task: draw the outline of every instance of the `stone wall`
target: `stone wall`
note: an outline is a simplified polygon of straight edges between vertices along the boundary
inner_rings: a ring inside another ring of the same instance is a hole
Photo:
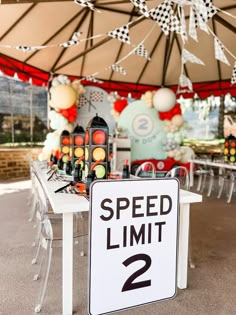
[[[0,148],[0,182],[23,180],[30,178],[30,159],[36,160],[38,158],[38,154],[41,152],[41,148],[29,148],[25,149],[11,148],[6,149]]]

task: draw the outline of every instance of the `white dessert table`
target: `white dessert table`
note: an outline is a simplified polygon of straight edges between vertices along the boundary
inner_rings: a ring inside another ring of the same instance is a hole
[[[43,168],[41,163],[37,161],[33,162],[33,167],[43,187],[54,212],[63,215],[63,233],[62,270],[62,302],[63,308],[62,315],[72,315],[73,311],[73,230],[73,214],[77,212],[84,212],[89,211],[89,201],[86,197],[75,194],[71,194],[55,193],[55,190],[65,185],[67,183],[60,181],[48,181],[48,175],[45,168]],[[202,196],[188,191],[180,190],[180,200],[179,237],[178,260],[178,273],[177,284],[178,288],[183,289],[187,288],[188,257],[189,239],[189,230],[190,204],[202,201]]]

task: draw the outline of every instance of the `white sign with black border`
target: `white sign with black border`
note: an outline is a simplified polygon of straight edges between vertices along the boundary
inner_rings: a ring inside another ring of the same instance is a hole
[[[154,179],[100,180],[93,182],[90,188],[90,229],[89,234],[90,238],[89,263],[89,314],[94,315],[104,314],[167,299],[174,298],[176,294],[177,280],[177,254],[178,232],[179,186],[178,180],[174,178],[163,178],[161,179]]]

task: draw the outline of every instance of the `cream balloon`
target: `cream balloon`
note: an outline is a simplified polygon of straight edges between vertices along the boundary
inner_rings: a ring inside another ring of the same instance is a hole
[[[160,112],[165,112],[169,111],[175,106],[176,100],[176,96],[174,92],[170,89],[168,88],[162,88],[155,92],[155,93],[153,97],[153,103],[155,108]]]
[[[173,125],[177,127],[178,129],[183,126],[184,122],[184,120],[182,116],[180,115],[175,115],[172,119],[171,121]]]
[[[69,108],[76,102],[77,94],[74,88],[68,85],[63,84],[65,85],[60,85],[53,87],[50,89],[51,95],[51,101],[50,103],[54,108],[65,109]]]

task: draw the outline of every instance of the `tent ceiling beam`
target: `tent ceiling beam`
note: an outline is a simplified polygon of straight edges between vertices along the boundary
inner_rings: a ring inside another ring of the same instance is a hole
[[[155,45],[154,45],[152,50],[149,55],[151,59],[155,51],[164,33],[162,32],[161,32],[158,38],[155,43]],[[139,84],[140,80],[141,80],[144,73],[149,63],[148,59],[145,63],[145,64],[140,74],[136,83],[137,84]]]
[[[234,33],[236,33],[236,27],[235,27],[231,24],[221,17],[217,15],[215,15],[212,20],[215,20],[221,24],[225,27],[230,30]]]
[[[12,29],[14,29],[23,19],[36,5],[36,3],[34,3],[14,22],[0,38],[0,42],[3,38],[4,40],[4,37],[8,35]]]
[[[180,57],[182,53],[182,51],[181,46],[178,38],[175,33],[176,42],[178,47],[179,53]],[[183,64],[184,71],[186,76],[189,77],[188,71],[186,65],[187,64]]]
[[[221,82],[222,78],[222,77],[220,65],[220,61],[218,60],[216,60],[217,64],[217,67],[219,79]],[[215,21],[213,18],[212,21],[213,32],[216,34],[216,28]]]
[[[91,12],[91,14],[89,26],[87,33],[87,37],[91,36],[89,35],[93,36],[93,26],[94,16],[94,12]],[[80,72],[80,76],[82,76],[84,69],[86,59],[86,55],[84,55],[82,61]],[[88,47],[89,43],[90,42],[86,41],[85,46],[85,51]],[[90,43],[90,47],[94,46],[93,45],[93,41],[91,38]]]
[[[58,31],[53,34],[43,43],[42,42],[42,46],[46,45],[54,38],[64,29],[86,10],[84,7],[80,12],[77,13],[69,20],[58,29]],[[34,56],[38,53],[40,52],[38,51],[33,52],[26,60],[25,58],[25,62],[27,62]]]
[[[115,59],[115,63],[119,60],[122,50],[124,46],[124,43],[121,43],[121,44],[118,51],[117,55]],[[133,17],[133,15],[135,11],[135,7],[134,7],[130,15],[129,21],[130,23]],[[114,72],[112,69],[109,80],[110,80],[111,82]]]
[[[86,18],[89,13],[90,12],[85,10],[83,11],[84,13],[81,19],[77,25],[74,29],[69,39],[71,38],[74,33],[75,32],[79,29],[84,22]],[[63,48],[61,52],[57,58],[56,59],[52,67],[51,68],[50,72],[54,72],[54,68],[55,68],[62,57],[65,53],[66,52],[66,48]]]

